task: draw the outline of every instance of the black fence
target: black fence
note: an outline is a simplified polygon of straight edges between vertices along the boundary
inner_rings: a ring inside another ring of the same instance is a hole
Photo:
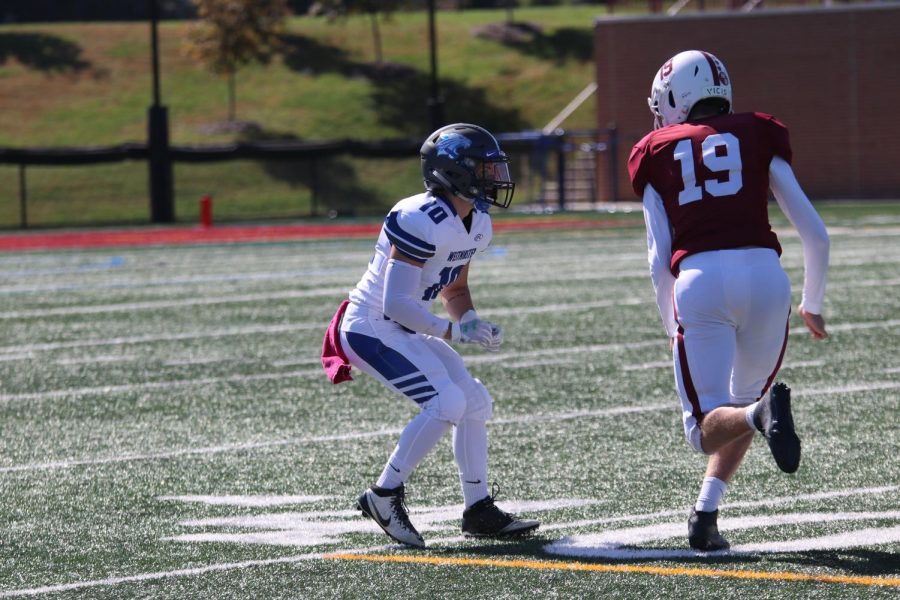
[[[537,132],[508,133],[497,136],[503,148],[512,158],[518,184],[516,205],[528,205],[535,209],[565,210],[570,203],[594,203],[615,198],[615,190],[596,190],[597,169],[615,174],[614,153],[608,151],[615,142],[614,131],[583,130],[565,132],[561,131],[548,135]],[[311,175],[307,182],[311,196],[310,216],[317,216],[321,209],[320,196],[327,182],[316,175],[321,170],[316,166],[336,157],[350,157],[366,159],[416,159],[422,140],[395,139],[374,141],[342,140],[311,142],[291,140],[276,140],[197,146],[178,145],[169,147],[169,158],[174,163],[213,163],[231,161],[302,161],[308,164]],[[72,167],[149,160],[150,152],[146,143],[128,143],[113,146],[69,148],[0,148],[0,164],[18,166],[19,228],[29,227],[28,210],[29,196],[28,167]]]

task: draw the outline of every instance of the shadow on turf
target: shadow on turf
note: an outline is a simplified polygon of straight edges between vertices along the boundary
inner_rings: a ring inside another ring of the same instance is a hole
[[[355,215],[367,207],[377,206],[380,199],[377,194],[360,180],[352,162],[342,157],[327,157],[311,160],[275,159],[260,161],[265,172],[271,177],[289,184],[293,188],[300,186],[309,188],[316,196],[317,210],[326,211],[331,208],[341,215]],[[243,141],[302,141],[296,135],[257,128],[243,132],[239,139]]]
[[[387,62],[378,64],[355,61],[343,50],[325,45],[305,36],[291,34],[282,36],[284,64],[293,71],[310,76],[317,76],[324,73],[336,73],[349,78],[360,78],[368,80],[372,87],[370,101],[380,123],[406,136],[419,138],[431,132],[429,104],[431,92],[431,75],[409,65]],[[493,99],[486,88],[470,86],[452,79],[439,78],[439,86],[443,104],[444,122],[469,121],[478,116],[478,122],[493,131],[520,131],[528,124],[517,110],[508,108]]]
[[[571,59],[585,63],[593,58],[594,33],[591,28],[562,28],[550,34],[543,33],[541,26],[537,24],[524,22],[494,23],[476,29],[476,35],[503,44],[520,52],[544,60],[549,60],[559,64]]]
[[[75,73],[91,69],[91,63],[81,58],[82,48],[78,44],[57,36],[43,33],[25,32],[5,32],[0,34],[0,65],[12,57],[27,68],[34,69],[46,73]]]
[[[617,559],[550,555],[543,551],[544,546],[558,538],[538,534],[532,536],[484,541],[475,545],[465,545],[453,548],[429,548],[429,553],[437,556],[476,555],[493,558],[516,558],[532,560],[558,560],[566,562],[579,562],[589,564],[620,564],[679,563],[687,566],[710,565],[729,565],[766,562],[771,565],[793,565],[811,567],[822,567],[854,575],[877,576],[896,575],[900,570],[900,555],[888,552],[855,548],[836,551],[812,551],[788,553],[747,555],[699,555],[691,557],[660,559]],[[671,550],[674,548],[656,548],[662,550]]]

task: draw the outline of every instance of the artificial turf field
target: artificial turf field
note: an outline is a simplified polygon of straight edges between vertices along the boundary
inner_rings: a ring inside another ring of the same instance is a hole
[[[54,598],[787,598],[896,598],[900,592],[900,268],[900,214],[824,210],[833,243],[826,311],[831,339],[812,342],[795,316],[781,378],[790,385],[805,457],[796,476],[778,472],[762,437],[757,439],[721,506],[720,527],[734,546],[728,553],[702,555],[688,550],[686,515],[698,492],[705,461],[684,442],[668,352],[647,273],[643,226],[496,233],[491,251],[474,259],[469,280],[481,316],[504,325],[505,343],[498,355],[462,347],[469,366],[494,395],[489,478],[499,484],[498,506],[543,521],[536,536],[496,542],[465,540],[459,530],[462,502],[448,437],[413,475],[406,490],[412,517],[429,544],[424,552],[398,547],[353,508],[355,498],[378,474],[415,407],[357,372],[353,382],[331,386],[318,364],[322,333],[336,306],[364,270],[375,240],[368,238],[234,244],[56,250],[0,254],[0,598],[46,594]],[[795,296],[798,301],[802,262],[798,237],[776,219]]]

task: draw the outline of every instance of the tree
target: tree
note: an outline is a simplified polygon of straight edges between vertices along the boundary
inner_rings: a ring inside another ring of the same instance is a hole
[[[228,119],[234,122],[236,110],[236,72],[241,66],[254,62],[267,63],[278,47],[285,19],[289,13],[286,0],[194,0],[200,22],[189,30],[187,45],[189,54],[204,63],[215,73],[228,77],[229,103]]]
[[[383,65],[383,56],[382,39],[378,22],[379,13],[389,16],[400,6],[402,0],[323,0],[322,4],[326,11],[334,15],[365,14],[369,16],[372,31],[375,54],[375,64],[379,66]]]

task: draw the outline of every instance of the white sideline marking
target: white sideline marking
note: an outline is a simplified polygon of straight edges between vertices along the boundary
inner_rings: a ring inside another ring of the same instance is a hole
[[[323,443],[337,441],[365,439],[373,437],[399,435],[402,431],[401,427],[364,432],[353,432],[293,439],[241,443],[199,448],[192,448],[154,453],[124,455],[112,457],[52,462],[0,467],[0,473],[45,470],[138,461],[165,459],[194,455],[204,455],[287,445]],[[552,413],[492,419],[488,425],[502,425],[561,420],[582,419],[588,417],[605,417],[629,413],[650,412],[660,410],[676,410],[675,404],[662,404],[579,411],[563,413]]]
[[[203,575],[207,573],[274,565],[294,563],[322,559],[325,553],[310,553],[293,556],[258,560],[251,560],[239,562],[214,564],[206,566],[140,574],[136,575],[84,581],[13,590],[0,591],[0,598],[31,596],[105,586],[111,586],[126,583],[133,583],[178,577]],[[346,551],[363,553],[394,548],[389,545],[378,546]]]

